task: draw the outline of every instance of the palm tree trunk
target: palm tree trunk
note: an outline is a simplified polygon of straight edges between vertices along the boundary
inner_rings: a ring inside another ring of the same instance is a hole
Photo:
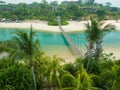
[[[101,54],[103,49],[102,48],[102,44],[101,46],[102,42],[102,39],[98,39],[96,42],[96,46],[95,55],[95,60],[99,60],[100,54]]]
[[[36,77],[35,76],[34,67],[32,65],[31,69],[32,75],[33,76],[34,86],[35,90],[37,90]]]
[[[86,46],[88,50],[87,49],[88,53],[87,51],[88,55],[88,58],[86,70],[88,71],[91,58],[92,57],[91,52],[91,48],[87,46]]]
[[[37,90],[36,78],[35,75],[33,62],[30,58],[30,66],[33,78],[34,86],[35,90]]]
[[[90,40],[92,41],[89,41],[89,47],[91,50],[94,49],[94,41]]]

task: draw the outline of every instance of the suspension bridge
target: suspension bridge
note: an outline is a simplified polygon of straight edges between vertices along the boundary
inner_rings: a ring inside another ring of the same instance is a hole
[[[79,57],[83,58],[83,55],[82,54],[73,42],[64,30],[61,26],[60,21],[60,17],[57,17],[58,24],[61,31],[64,37],[70,46],[71,49],[76,56]]]

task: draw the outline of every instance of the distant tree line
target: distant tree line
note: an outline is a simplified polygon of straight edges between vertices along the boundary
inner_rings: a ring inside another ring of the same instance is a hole
[[[45,0],[41,0],[43,1],[40,3],[34,2],[30,4],[23,3],[15,4],[10,3],[8,4],[0,4],[0,20],[4,18],[6,19],[15,20],[47,20],[47,21],[56,20],[57,15],[58,16],[61,16],[63,20],[83,20],[87,19],[88,16],[93,15],[97,16],[103,19],[116,19],[120,18],[120,8],[116,7],[111,7],[111,5],[108,1],[105,6],[101,4],[95,3],[94,0],[89,0],[81,1],[83,0],[73,1],[65,1],[60,4],[57,3],[57,1],[52,1],[54,2],[49,3]]]

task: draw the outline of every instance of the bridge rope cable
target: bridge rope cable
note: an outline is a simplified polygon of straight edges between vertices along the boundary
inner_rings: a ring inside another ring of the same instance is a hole
[[[59,23],[59,27],[64,37],[68,43],[69,43],[70,47],[76,56],[79,57],[83,58],[83,56],[79,50],[73,42],[66,33],[63,29]]]

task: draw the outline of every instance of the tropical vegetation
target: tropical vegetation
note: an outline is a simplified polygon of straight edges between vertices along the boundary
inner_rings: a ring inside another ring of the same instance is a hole
[[[112,57],[112,54],[104,54],[99,58],[98,59],[100,60],[96,60],[96,58],[89,58],[89,55],[84,58],[78,58],[72,63],[66,63],[64,58],[63,58],[56,56],[51,57],[47,56],[41,51],[39,41],[37,40],[35,32],[32,29],[32,24],[29,32],[21,31],[16,30],[18,31],[11,33],[15,35],[14,36],[11,40],[1,42],[0,44],[1,52],[6,52],[9,54],[4,57],[0,59],[0,88],[3,90],[119,90],[120,86],[119,84],[120,78],[119,74],[120,66],[120,60],[116,60],[116,59]],[[99,23],[95,21],[97,20],[91,19],[91,25],[87,24],[88,27],[89,25],[88,31],[101,30],[97,27]],[[96,36],[97,39],[92,38],[89,35],[87,39],[88,41],[93,40],[93,43],[97,43],[95,42],[100,38]],[[112,26],[106,26],[106,28],[103,28],[103,30],[114,29],[114,27]],[[106,35],[104,34],[103,34],[104,30],[101,34],[100,32],[95,35]],[[91,32],[86,34],[91,35]],[[88,62],[89,59],[89,64]]]
[[[42,0],[40,3],[34,2],[30,4],[22,3],[16,4],[8,3],[8,4],[4,2],[4,4],[0,4],[0,20],[3,21],[6,19],[6,22],[13,21],[21,22],[19,21],[22,20],[46,20],[52,23],[49,24],[53,23],[53,19],[54,21],[54,26],[56,19],[57,16],[61,16],[61,19],[66,21],[67,20],[79,20],[77,21],[83,20],[87,20],[90,15],[95,15],[99,17],[101,19],[116,19],[116,20],[120,18],[120,8],[118,7],[114,7],[108,2],[104,5],[100,4],[95,2],[95,0],[87,0],[69,1],[65,1],[60,4],[59,5],[57,1],[50,2],[49,4],[46,0]],[[3,3],[2,1],[1,3]]]
[[[88,44],[87,46],[86,44],[87,49],[88,49],[86,53],[87,56],[91,56],[95,57],[96,60],[98,60],[101,53],[102,53],[103,47],[102,46],[103,38],[105,35],[105,34],[110,32],[114,30],[115,30],[115,26],[111,24],[104,25],[104,23],[103,22],[96,19],[95,18],[94,16],[94,20],[92,16],[90,19],[90,23],[89,21],[86,25],[85,23],[87,30],[86,28],[86,33]],[[96,45],[96,49],[95,47]]]
[[[37,34],[33,31],[32,24],[28,32],[24,31],[20,31],[16,30],[17,31],[10,34],[14,34],[13,38],[9,40],[5,41],[0,41],[0,54],[4,52],[7,53],[5,57],[0,58],[0,90],[120,90],[120,60],[118,60],[112,56],[112,53],[108,54],[103,54],[101,44],[102,44],[102,40],[105,34],[115,29],[114,25],[107,25],[101,29],[101,25],[104,24],[98,21],[104,18],[105,19],[116,19],[120,18],[119,13],[120,15],[120,8],[110,6],[110,3],[108,3],[104,6],[101,4],[95,3],[94,0],[86,0],[83,3],[83,0],[79,0],[76,2],[63,2],[59,5],[56,1],[49,3],[44,0],[40,3],[35,2],[31,4],[20,3],[18,4],[7,4],[1,1],[0,8],[1,13],[0,14],[0,20],[3,21],[4,17],[7,21],[26,20],[47,20],[49,25],[56,25],[56,17],[61,16],[65,25],[68,23],[64,20],[81,20],[90,19],[87,17],[91,15],[94,16],[99,16],[99,20],[93,19],[91,16],[90,21],[86,25],[86,35],[88,43],[87,48],[87,52],[85,58],[76,58],[73,63],[66,63],[64,58],[56,56],[47,56],[41,51],[40,46],[40,42],[37,38]],[[87,10],[88,5],[92,10]],[[94,51],[94,53],[90,52]]]
[[[37,90],[119,90],[120,86],[119,84],[120,78],[119,74],[120,66],[120,60],[113,60],[107,56],[104,56],[98,61],[91,59],[89,68],[90,69],[86,70],[86,64],[87,66],[86,60],[88,59],[79,59],[81,58],[76,59],[74,63],[66,63],[62,64],[64,61],[65,60],[56,56],[50,57],[43,55],[45,54],[41,52],[34,57],[34,64],[37,88]],[[16,61],[13,63],[12,64],[8,57],[7,57],[0,59],[0,86],[1,90],[35,90],[33,81],[34,82],[33,78],[29,65],[29,63],[25,62]],[[111,55],[108,56],[111,57]]]

